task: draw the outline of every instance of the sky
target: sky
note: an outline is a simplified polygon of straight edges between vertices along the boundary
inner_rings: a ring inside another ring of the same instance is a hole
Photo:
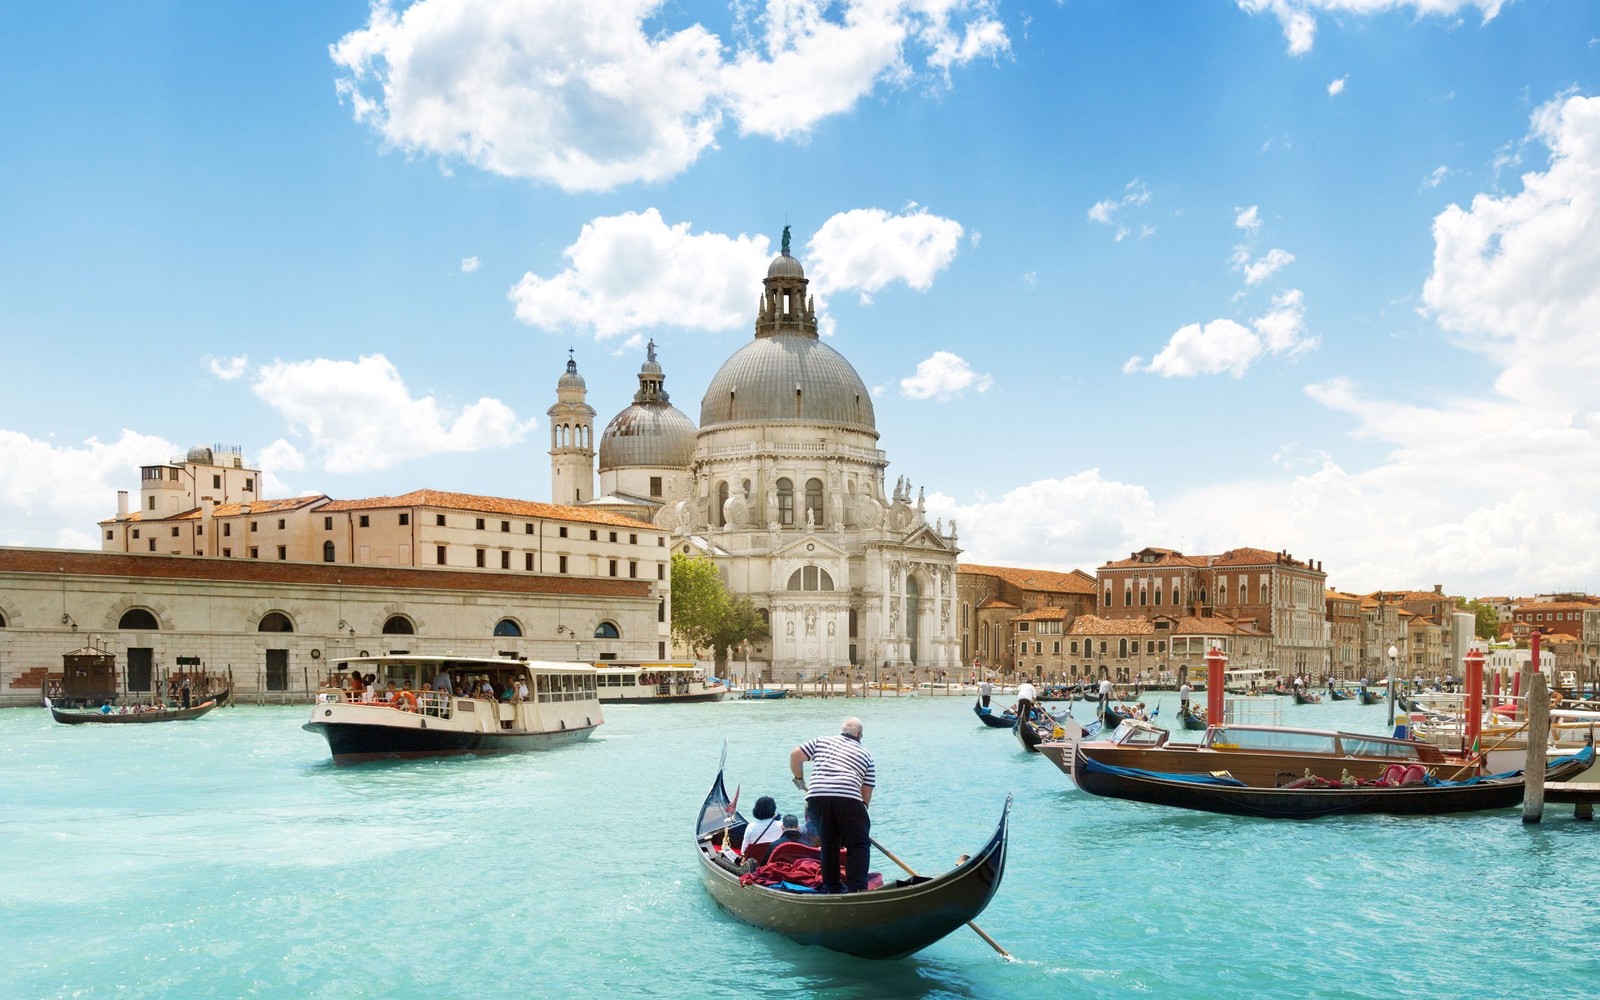
[[[872,389],[889,481],[907,476],[936,518],[958,521],[963,561],[1087,572],[1150,545],[1201,555],[1248,545],[1317,561],[1341,591],[1434,587],[1470,597],[1600,589],[1600,8],[1590,0],[731,0],[435,0],[298,4],[60,3],[0,5],[0,544],[93,549],[120,490],[138,491],[138,466],[171,461],[196,444],[235,446],[264,471],[265,496],[377,497],[426,488],[549,501],[548,409],[571,349],[602,426],[631,402],[646,341],[655,340],[673,403],[699,423],[701,394],[722,362],[751,337],[764,272],[788,224],[829,338]]]

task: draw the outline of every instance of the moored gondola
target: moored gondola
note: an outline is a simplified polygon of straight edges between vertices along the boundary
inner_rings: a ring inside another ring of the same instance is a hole
[[[799,943],[819,946],[868,959],[893,959],[905,957],[931,945],[980,915],[1000,885],[1005,865],[1010,799],[1008,795],[997,827],[987,844],[952,870],[936,877],[910,876],[867,891],[837,895],[741,883],[741,870],[721,849],[723,839],[738,839],[746,822],[727,797],[721,768],[698,815],[694,838],[704,884],[716,903],[740,921],[783,935]]]
[[[1080,789],[1095,795],[1225,814],[1282,819],[1303,819],[1352,814],[1429,815],[1507,808],[1522,802],[1525,782],[1521,771],[1472,778],[1464,781],[1419,780],[1393,784],[1367,783],[1349,785],[1306,778],[1278,787],[1248,784],[1225,772],[1167,773],[1120,766],[1099,761],[1081,743],[1075,750],[1071,776]],[[1568,781],[1593,763],[1595,750],[1590,745],[1577,753],[1548,762],[1546,781]]]

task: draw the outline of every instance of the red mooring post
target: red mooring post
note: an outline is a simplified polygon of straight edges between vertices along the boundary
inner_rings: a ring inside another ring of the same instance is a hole
[[[1531,633],[1530,642],[1529,678],[1521,684],[1521,692],[1525,698],[1520,714],[1523,719],[1530,719],[1526,698],[1532,691],[1531,674],[1541,673],[1541,653],[1542,635],[1540,631],[1536,630]]]
[[[1212,725],[1222,725],[1225,721],[1224,715],[1225,683],[1224,677],[1226,658],[1219,648],[1215,646],[1204,655],[1207,669],[1207,722]]]
[[[1474,644],[1464,656],[1464,675],[1465,697],[1463,707],[1464,718],[1463,751],[1472,751],[1477,747],[1481,734],[1483,714],[1483,678],[1484,652]]]

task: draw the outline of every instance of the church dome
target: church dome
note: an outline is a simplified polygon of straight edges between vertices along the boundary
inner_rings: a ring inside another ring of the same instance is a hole
[[[815,337],[782,333],[756,339],[737,350],[713,377],[703,398],[700,424],[703,429],[731,423],[811,422],[848,425],[876,434],[875,415],[869,391],[851,364],[838,352]]]
[[[692,461],[697,430],[689,417],[670,404],[670,397],[663,387],[664,375],[655,355],[654,341],[648,345],[647,361],[641,366],[639,376],[640,386],[632,404],[614,417],[603,432],[599,447],[599,470],[603,472],[635,467],[687,469]]]
[[[210,447],[203,445],[197,445],[190,448],[187,453],[186,461],[199,464],[214,464],[213,451]]]
[[[557,389],[586,389],[586,383],[583,377],[578,373],[575,360],[569,358],[565,371],[558,380]]]
[[[819,339],[816,313],[801,263],[789,254],[789,231],[785,226],[782,253],[770,263],[755,325],[755,339],[734,353],[712,379],[702,400],[701,428],[750,423],[820,423],[842,425],[866,431],[876,437],[875,416],[870,394],[854,368],[842,355]]]

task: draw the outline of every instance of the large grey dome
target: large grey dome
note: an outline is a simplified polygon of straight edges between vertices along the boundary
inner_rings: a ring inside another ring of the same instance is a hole
[[[712,379],[702,400],[701,427],[705,429],[729,423],[814,422],[848,425],[876,434],[875,415],[870,395],[855,369],[840,353],[813,336],[782,333],[755,339],[732,354]]]
[[[601,472],[632,467],[654,467],[686,469],[692,461],[697,430],[688,416],[672,406],[635,403],[622,411],[608,424],[601,438],[599,448],[599,468]]]

